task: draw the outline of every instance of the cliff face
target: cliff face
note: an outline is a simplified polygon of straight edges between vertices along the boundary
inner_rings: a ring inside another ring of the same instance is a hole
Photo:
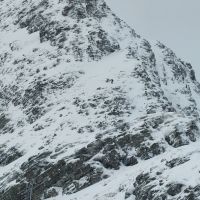
[[[175,199],[184,200],[188,199],[193,200],[200,198],[199,151],[199,143],[200,84],[196,80],[194,71],[191,65],[176,57],[175,53],[160,42],[149,42],[135,33],[135,31],[113,13],[103,0],[61,0],[57,1],[49,0],[19,0],[15,1],[3,0],[0,3],[0,115],[0,200],[48,199],[93,200],[120,200],[127,199],[146,200]]]

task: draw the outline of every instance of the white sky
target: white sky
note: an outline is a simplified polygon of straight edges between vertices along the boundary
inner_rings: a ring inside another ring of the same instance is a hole
[[[190,62],[193,66],[198,72],[198,77],[200,77],[200,0],[106,0],[108,4],[117,15],[124,20],[131,26],[136,30],[136,32],[147,39],[158,40],[162,42],[172,49],[178,56],[186,61]]]

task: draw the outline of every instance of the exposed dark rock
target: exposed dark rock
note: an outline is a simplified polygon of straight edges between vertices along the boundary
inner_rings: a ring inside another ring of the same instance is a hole
[[[163,173],[158,172],[154,175],[150,173],[143,173],[137,176],[135,181],[134,184],[134,189],[133,194],[135,195],[135,199],[138,200],[153,200],[151,199],[158,200],[162,200],[175,199],[186,200],[188,196],[192,199],[196,199],[195,197],[200,194],[198,189],[198,185],[197,187],[194,188],[190,187],[184,190],[184,195],[182,191],[185,186],[183,184],[179,183],[172,183],[167,185],[163,184],[164,180],[159,176]],[[195,188],[197,189],[197,192],[195,192]],[[155,189],[158,188],[160,189]]]
[[[196,132],[198,129],[195,125],[191,125],[188,130],[187,129],[185,133],[183,130],[179,130],[176,126],[175,130],[165,137],[165,139],[168,143],[170,145],[176,148],[177,147],[178,147],[189,144],[190,141],[194,142],[195,140],[196,142],[196,138],[195,136]],[[186,137],[183,136],[187,135],[186,136]]]
[[[55,197],[59,194],[58,193],[55,188],[50,188],[52,189],[48,189],[44,194],[44,197],[45,199]]]
[[[102,178],[102,173],[101,169],[97,169],[88,164],[84,164],[83,162],[78,160],[74,162],[67,163],[63,160],[58,161],[57,163],[53,165],[48,163],[49,162],[44,163],[43,158],[48,157],[49,153],[45,152],[46,153],[39,155],[36,159],[31,158],[28,162],[23,164],[21,168],[25,174],[21,174],[17,185],[13,186],[9,188],[8,192],[10,196],[14,200],[21,200],[22,198],[20,195],[25,192],[26,187],[24,185],[26,181],[32,184],[32,199],[37,200],[41,198],[45,194],[46,198],[50,195],[52,197],[57,195],[56,191],[50,188],[55,187],[62,187],[65,194],[76,192],[95,183],[100,181]],[[85,180],[84,184],[78,182],[83,178]],[[32,161],[34,164],[29,165]],[[19,191],[15,193],[16,189]],[[6,195],[3,193],[4,197]]]
[[[64,194],[75,193],[100,181],[108,176],[105,172],[118,169],[122,166],[132,166],[163,153],[171,147],[181,147],[197,140],[199,135],[198,122],[199,118],[197,98],[200,93],[200,88],[191,65],[182,61],[169,49],[160,43],[153,47],[148,41],[137,36],[131,28],[113,14],[103,0],[59,0],[58,2],[46,0],[34,1],[35,0],[12,1],[9,7],[6,0],[0,0],[3,8],[0,12],[0,30],[14,36],[0,42],[1,49],[0,58],[0,98],[1,102],[0,125],[0,132],[6,144],[0,150],[0,166],[5,166],[12,163],[8,168],[27,151],[34,154],[21,165],[20,169],[16,167],[16,172],[6,171],[0,178],[0,200],[24,200],[32,193],[32,200],[40,200],[57,196],[58,192],[57,187]],[[169,184],[162,176],[164,171],[189,162],[191,152],[187,152],[188,157],[178,158],[157,164],[160,157],[149,162],[150,172],[138,175],[131,190],[125,188],[119,191],[125,194],[125,198],[139,200],[197,200],[200,196],[200,186],[190,187],[177,183]],[[97,79],[88,71],[87,67],[83,67],[84,71],[73,71],[81,68],[85,61],[98,61],[103,57],[114,53],[119,52],[122,66],[113,70],[114,63],[104,63],[109,73],[98,75],[97,85],[87,94],[88,85],[84,83],[87,77]],[[39,145],[31,141],[32,153],[22,141],[28,138],[28,133],[41,140]],[[181,97],[189,105],[177,105],[176,95]],[[20,29],[24,29],[23,34],[27,36],[21,40],[11,41],[20,34]],[[10,115],[14,106],[19,113],[19,120]],[[16,148],[6,149],[7,142],[16,144]],[[18,145],[26,150],[22,152],[17,149]],[[23,139],[15,141],[11,140],[17,136]],[[137,88],[142,89],[139,93],[135,91],[135,82]],[[76,81],[83,75],[87,75],[79,82]],[[35,39],[44,44],[38,45]],[[71,137],[76,134],[71,144]],[[34,151],[41,151],[37,156]],[[12,81],[4,81],[13,77]],[[50,43],[50,48],[44,43]],[[28,51],[24,50],[25,45]],[[28,34],[32,34],[29,39]]]
[[[142,146],[137,149],[137,156],[140,157],[145,160],[149,159],[164,152],[165,151],[164,148],[157,143],[155,143],[149,146],[143,144]]]
[[[88,52],[90,57],[94,60],[96,59],[95,57],[99,55],[100,56],[115,52],[116,51],[120,49],[120,47],[117,41],[116,41],[110,37],[110,39],[108,35],[104,30],[100,29],[97,33],[97,31],[89,32],[88,37],[88,41],[93,45],[89,46],[88,47],[87,52]],[[94,45],[95,47],[95,48],[93,47]],[[96,48],[98,49],[95,49]]]
[[[66,73],[59,77],[58,81],[53,79],[52,80],[48,79],[36,80],[31,84],[30,83],[30,87],[25,90],[23,96],[18,100],[22,105],[25,110],[25,113],[29,116],[28,121],[31,123],[38,119],[46,113],[46,109],[43,104],[47,101],[47,96],[55,91],[66,89],[67,89],[73,86],[79,74],[70,74]]]
[[[12,187],[8,190],[3,192],[0,192],[0,199],[3,200],[10,200],[8,199],[17,200],[23,200],[26,194],[23,194],[25,193],[21,191],[24,191],[26,187],[26,183],[21,183],[23,184],[18,184]]]
[[[84,163],[80,161],[75,161],[77,162],[67,164],[65,168],[66,172],[66,176],[62,178],[58,179],[56,186],[61,187],[61,185],[64,189],[64,193],[73,193],[85,188],[95,183],[100,181],[102,178],[102,173],[101,169],[96,169],[88,164],[84,164]],[[78,180],[82,179],[80,178],[84,178],[86,180],[84,184],[78,183]],[[64,183],[64,188],[63,186]],[[73,188],[72,190],[70,189]]]
[[[186,132],[186,136],[189,137],[190,141],[195,142],[196,140],[196,134],[198,133],[199,129],[197,125],[196,121],[191,121],[188,125]]]
[[[123,161],[122,161],[125,166],[132,166],[137,164],[138,162],[136,158],[134,157],[136,156],[128,156],[124,158]]]
[[[196,185],[198,186],[192,187],[191,186],[185,189],[184,192],[184,197],[180,198],[180,200],[195,200],[199,198],[200,194],[200,185]]]
[[[59,24],[57,23],[59,22],[49,22],[51,23],[46,23],[46,25],[41,27],[39,34],[40,36],[40,42],[50,41],[52,45],[59,45],[63,43],[66,39],[65,34],[65,32],[69,31],[71,28],[68,26],[63,26]]]
[[[118,154],[117,150],[113,149],[109,151],[106,151],[106,153],[104,149],[104,153],[105,152],[104,156],[100,157],[101,158],[97,158],[94,160],[101,162],[105,168],[111,169],[115,169],[115,170],[119,169],[120,165],[121,157],[119,153]]]
[[[11,148],[7,150],[3,149],[5,148],[0,148],[0,166],[5,166],[11,163],[19,158],[23,156],[23,153],[18,150],[14,147]]]
[[[165,150],[156,143],[152,145],[149,147],[145,145],[145,138],[146,138],[150,137],[149,133],[144,131],[143,134],[137,134],[133,135],[129,134],[125,134],[122,136],[111,138],[107,138],[103,140],[98,139],[94,142],[90,144],[86,147],[81,149],[75,154],[76,158],[78,158],[84,161],[90,160],[94,157],[94,160],[97,161],[101,162],[105,168],[108,168],[119,169],[121,163],[122,163],[127,166],[134,165],[138,162],[135,156],[128,153],[131,148],[137,148],[137,156],[142,158],[143,159],[148,159],[163,152]],[[100,156],[95,157],[99,152],[101,152],[102,156],[98,157]]]
[[[84,50],[79,47],[82,42],[79,38],[81,31],[78,25],[87,17],[90,22],[91,18],[95,19],[98,23],[102,18],[107,16],[107,12],[111,10],[108,7],[104,2],[100,3],[96,0],[77,1],[69,1],[63,8],[62,12],[61,12],[64,17],[70,17],[78,22],[71,28],[65,20],[62,22],[52,20],[45,12],[46,8],[50,6],[48,0],[44,0],[39,3],[36,3],[34,7],[30,9],[28,2],[25,2],[22,10],[18,12],[17,19],[14,24],[19,24],[20,28],[27,28],[30,34],[38,31],[40,36],[40,42],[50,41],[51,45],[66,49],[68,54],[69,47],[64,46],[64,42],[68,39],[67,36],[69,29],[74,35],[77,40],[72,42],[73,49],[73,53],[77,61],[81,61],[82,59],[76,58],[77,54],[83,54],[87,53],[90,59],[94,60],[98,60],[104,55],[114,52],[120,48],[118,42],[110,36],[103,30],[99,26],[96,31],[88,33],[89,46]],[[84,22],[87,27],[92,25],[88,22]],[[116,17],[116,21],[120,24],[120,20]]]
[[[127,134],[123,136],[119,136],[118,141],[118,143],[122,148],[135,147],[137,148],[141,146],[141,144],[147,140],[150,136],[151,135],[147,132],[143,133],[145,134],[137,134],[133,135],[131,134]]]
[[[41,30],[39,29],[46,24],[46,20],[42,14],[37,12],[38,9],[46,9],[48,5],[48,1],[46,0],[42,0],[40,3],[31,10],[32,12],[32,16],[28,10],[26,13],[26,9],[24,9],[20,12],[18,14],[18,18],[15,23],[20,25],[20,28],[27,28],[30,34],[31,33]],[[27,9],[30,9],[30,7],[27,7]]]
[[[150,184],[150,182],[155,180],[155,178],[149,178],[151,177],[147,174],[140,174],[139,177],[138,175],[134,184],[135,188],[133,192],[134,196],[135,194],[135,199],[138,200],[150,200],[154,199],[154,198],[156,195],[156,190],[155,192],[153,188],[157,185],[148,185],[149,182]]]
[[[65,6],[65,7],[62,12],[62,15],[65,16],[71,17],[75,19],[82,19],[86,18],[87,14],[86,16],[86,12],[83,6],[78,2],[74,2],[74,3],[71,3],[69,6]],[[75,3],[76,3],[76,5],[74,4]]]
[[[155,180],[155,178],[151,178],[149,174],[148,173],[142,174],[144,173],[141,174],[136,177],[136,182],[135,180],[134,186],[140,185],[144,183],[147,184],[151,182],[149,181]]]
[[[10,120],[3,114],[1,114],[0,119],[0,130],[4,128]]]
[[[86,161],[90,159],[94,156],[99,152],[101,151],[101,150],[104,146],[105,145],[103,141],[99,140],[96,140],[96,141],[87,145],[87,147],[85,147],[76,152],[75,157],[80,159],[84,161]]]
[[[171,196],[175,196],[181,192],[182,190],[183,184],[172,184],[167,186],[168,188],[167,193]]]
[[[63,17],[64,16],[68,16],[71,9],[72,11],[73,7],[72,5],[69,6],[65,6],[62,12]]]
[[[190,72],[190,76],[191,80],[196,81],[196,78],[194,70],[191,70]]]
[[[123,164],[126,166],[129,166],[134,165],[138,163],[136,156],[141,158],[142,159],[148,159],[160,154],[164,152],[164,148],[160,145],[157,143],[151,144],[153,145],[148,145],[148,143],[146,143],[146,140],[151,139],[151,135],[149,131],[146,127],[145,124],[142,128],[142,129],[140,134],[133,134],[135,135],[129,134],[123,133],[123,134],[116,137],[109,137],[104,139],[98,138],[95,142],[91,143],[85,147],[76,152],[75,157],[81,159],[79,160],[87,161],[91,159],[93,159],[96,161],[100,162],[106,168],[119,169],[120,165]],[[134,149],[135,148],[137,153],[138,154],[134,155],[129,154],[129,150]],[[119,129],[126,132],[129,129],[125,128],[124,128]],[[100,153],[101,156],[97,155]],[[128,126],[123,126],[126,127]]]
[[[166,162],[166,166],[170,167],[171,168],[172,168],[185,163],[191,159],[187,158],[176,158],[174,159],[173,159],[169,161]]]

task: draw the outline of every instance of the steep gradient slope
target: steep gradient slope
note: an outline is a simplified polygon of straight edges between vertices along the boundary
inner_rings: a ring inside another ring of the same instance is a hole
[[[49,0],[20,0],[16,1],[4,0],[0,2],[0,85],[0,100],[1,104],[0,117],[0,200],[48,199],[111,200],[134,199],[138,200],[169,199],[200,199],[199,149],[200,151],[199,128],[200,98],[200,84],[196,81],[195,74],[190,64],[186,63],[178,58],[171,50],[159,42],[149,42],[138,35],[125,23],[112,13],[103,0],[61,0],[57,1]]]

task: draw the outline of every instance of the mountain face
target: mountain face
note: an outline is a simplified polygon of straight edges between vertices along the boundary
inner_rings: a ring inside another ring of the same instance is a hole
[[[194,71],[191,65],[176,57],[175,53],[160,42],[150,42],[135,33],[135,31],[113,13],[103,0],[0,0],[0,7],[0,155],[0,200],[40,200],[44,199],[59,200],[63,199],[80,200],[200,200],[200,149],[199,126],[200,102],[200,85],[196,80]]]

